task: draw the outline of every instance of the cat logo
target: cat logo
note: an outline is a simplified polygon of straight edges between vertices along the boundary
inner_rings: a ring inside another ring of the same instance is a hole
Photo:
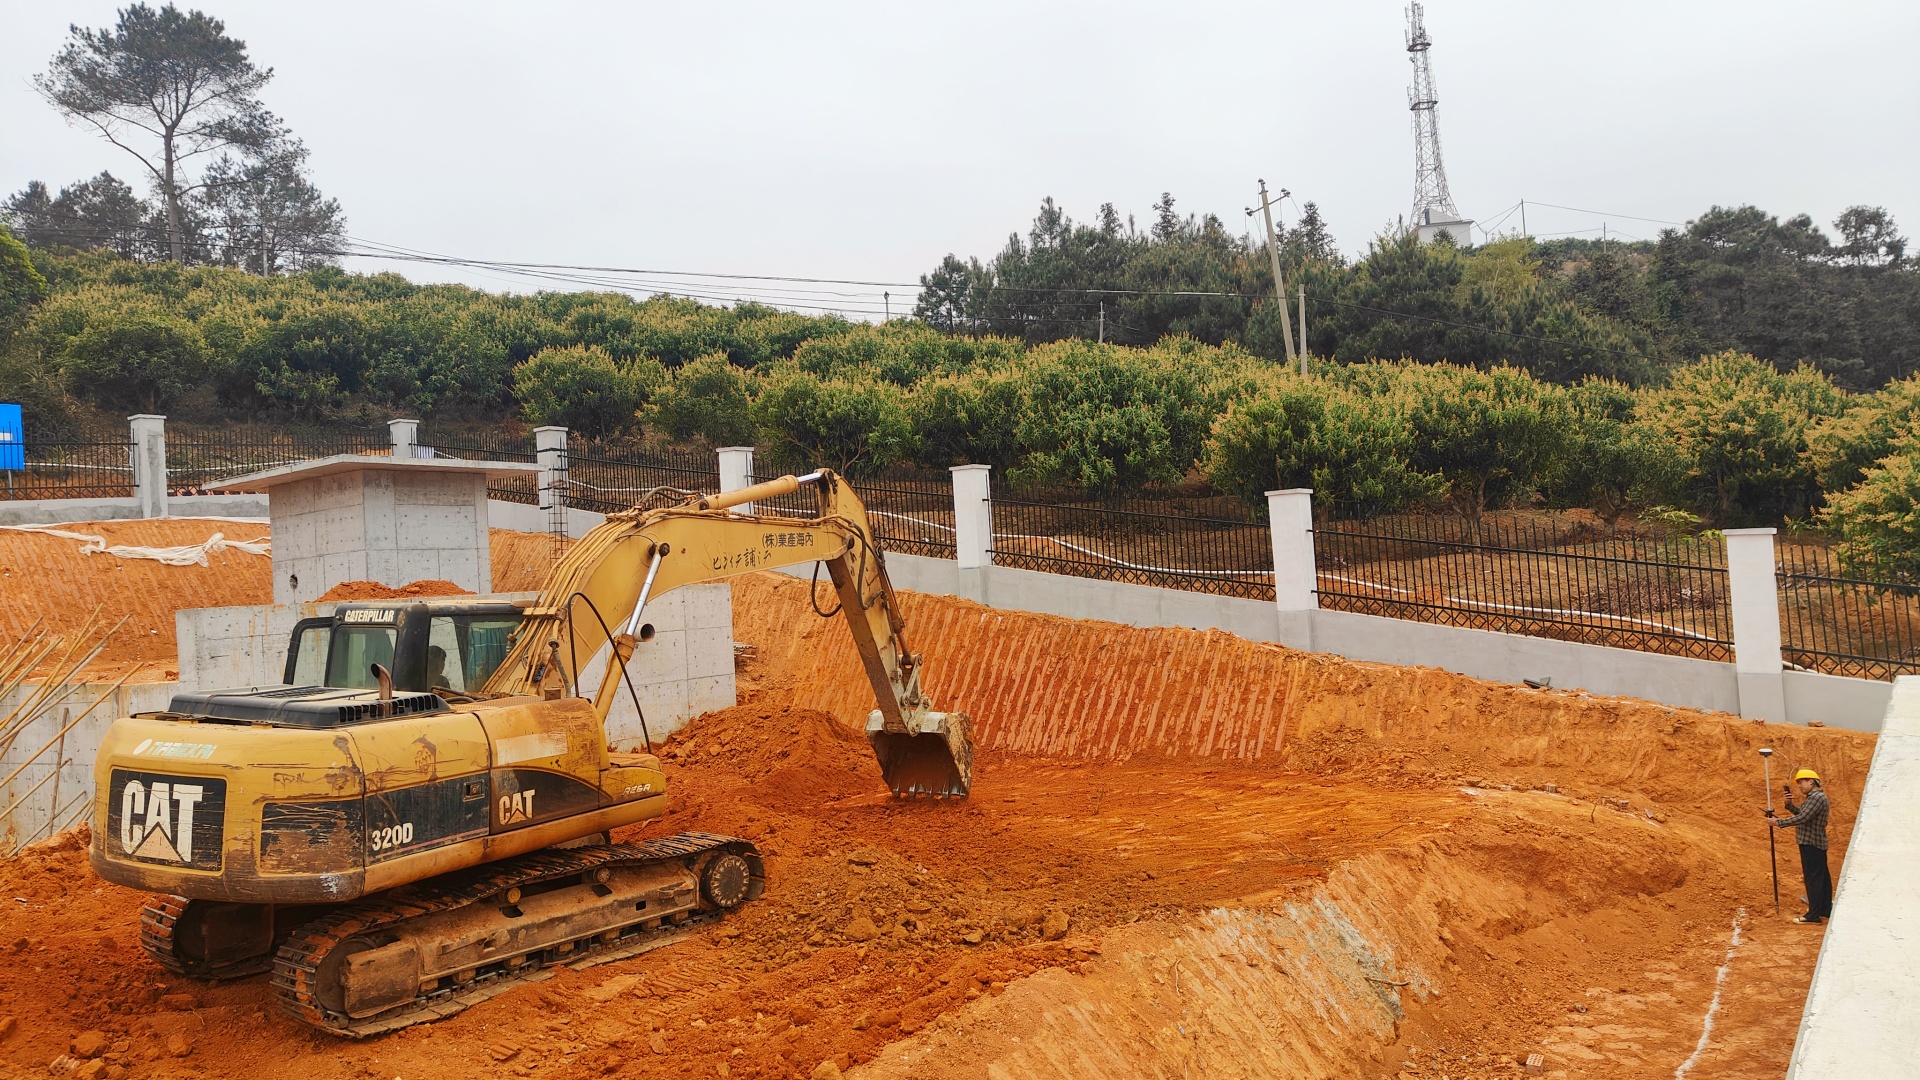
[[[534,817],[534,800],[536,792],[533,788],[501,795],[498,800],[498,816],[501,826],[529,822]]]
[[[120,837],[122,850],[137,858],[154,861],[191,864],[193,860],[195,813],[205,794],[205,788],[199,784],[157,781],[148,786],[137,780],[128,780],[121,792]]]

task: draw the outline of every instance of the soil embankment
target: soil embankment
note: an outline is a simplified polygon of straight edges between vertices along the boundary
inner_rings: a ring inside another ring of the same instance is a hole
[[[18,1023],[0,1045],[0,1075],[37,1075],[91,1031],[106,1063],[130,1076],[301,1074],[315,1078],[652,1075],[806,1077],[827,1060],[859,1077],[1518,1076],[1527,1053],[1543,1053],[1551,1076],[1664,1079],[1697,1050],[1722,963],[1728,964],[1712,1031],[1690,1076],[1777,1077],[1783,1071],[1820,932],[1772,915],[1754,748],[1765,742],[1831,778],[1837,866],[1873,740],[1853,733],[1759,725],[1638,702],[1492,685],[1435,672],[1356,664],[1200,632],[1140,630],[983,609],[951,598],[907,596],[911,635],[938,703],[971,711],[981,747],[973,796],[960,804],[892,801],[855,726],[872,704],[842,627],[810,612],[804,582],[765,574],[737,582],[735,637],[755,647],[741,674],[743,704],[699,719],[665,748],[673,813],[644,831],[714,830],[753,837],[769,855],[769,894],[717,927],[664,950],[525,987],[436,1025],[357,1044],[314,1035],[274,1014],[262,979],[206,988],[162,975],[134,945],[138,895],[93,881],[72,838],[0,864],[11,963],[0,968],[0,1015]],[[1735,918],[1744,943],[1727,956]]]
[[[174,566],[147,559],[122,559],[106,553],[84,554],[82,541],[35,532],[0,529],[0,638],[16,638],[38,619],[57,632],[72,632],[98,607],[114,618],[129,616],[91,672],[95,677],[114,678],[133,667],[135,682],[176,679],[177,643],[173,614],[180,609],[271,604],[273,598],[270,558],[231,550],[211,555],[207,566]],[[201,544],[218,532],[230,540],[256,540],[269,537],[266,524],[208,519],[161,519],[62,524],[64,531],[100,536],[111,545],[167,547]],[[549,536],[495,529],[490,534],[494,592],[536,591],[552,563],[552,542]],[[370,583],[355,583],[334,599],[371,599],[398,596],[450,595],[462,590],[448,582],[429,582],[409,593]]]

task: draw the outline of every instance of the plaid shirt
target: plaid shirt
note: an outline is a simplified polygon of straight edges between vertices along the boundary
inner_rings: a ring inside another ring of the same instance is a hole
[[[1823,789],[1816,787],[1808,796],[1796,813],[1792,801],[1786,803],[1790,816],[1776,818],[1773,823],[1777,827],[1793,826],[1796,831],[1796,839],[1799,844],[1824,849],[1828,847],[1827,826],[1829,803]]]

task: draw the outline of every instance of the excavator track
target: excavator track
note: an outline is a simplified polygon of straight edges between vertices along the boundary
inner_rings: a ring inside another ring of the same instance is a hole
[[[139,941],[144,951],[165,969],[182,976],[213,981],[242,978],[270,970],[272,964],[271,909],[184,898],[176,895],[156,895],[141,910]],[[235,909],[257,916],[265,912],[268,937],[261,939],[255,950],[224,948],[208,949],[207,924],[209,917],[217,921],[224,915],[230,916]]]
[[[691,927],[717,920],[738,903],[757,898],[764,890],[764,868],[759,852],[750,841],[715,834],[685,833],[653,841],[567,849],[548,849],[397,889],[378,898],[356,902],[296,928],[273,957],[271,983],[284,1013],[325,1032],[349,1038],[365,1037],[447,1017],[521,984],[549,979],[562,966],[579,968],[636,955],[682,938]],[[731,894],[718,899],[702,881],[699,908],[633,918],[626,923],[467,970],[465,979],[443,979],[412,998],[371,1015],[353,1017],[323,1001],[331,982],[338,979],[346,959],[328,964],[336,949],[402,932],[414,921],[572,879],[604,880],[610,871],[673,865],[712,867],[715,855],[736,855],[748,873]]]

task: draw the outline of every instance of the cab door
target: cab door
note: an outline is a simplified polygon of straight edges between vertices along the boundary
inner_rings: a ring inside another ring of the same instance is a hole
[[[292,630],[283,673],[283,683],[295,686],[317,686],[325,684],[327,661],[333,621],[331,617],[301,619]]]

